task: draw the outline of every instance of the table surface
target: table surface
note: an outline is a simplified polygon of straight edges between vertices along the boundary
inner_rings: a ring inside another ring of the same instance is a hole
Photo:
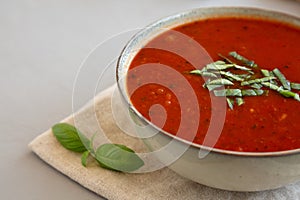
[[[0,170],[1,199],[13,199],[32,200],[36,199],[51,200],[55,199],[90,200],[102,198],[82,187],[46,164],[31,152],[27,145],[37,136],[84,104],[94,93],[104,88],[113,82],[112,68],[109,64],[110,60],[115,60],[128,38],[137,30],[160,18],[177,12],[199,7],[222,6],[247,6],[272,9],[300,16],[300,3],[294,0],[147,0],[106,1],[102,0],[11,0],[1,0],[0,5],[0,66],[1,71],[0,75],[1,105],[0,122],[2,138],[0,148],[1,161]],[[105,52],[104,56],[93,55],[95,47]],[[101,78],[97,81],[88,77],[95,73]],[[87,63],[92,60],[92,65]]]

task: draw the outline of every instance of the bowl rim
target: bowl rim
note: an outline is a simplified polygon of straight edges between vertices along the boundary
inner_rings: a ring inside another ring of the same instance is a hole
[[[149,30],[152,31],[151,28],[157,28],[165,30],[147,39],[147,42],[143,42],[144,44],[159,35],[166,30],[190,22],[201,19],[202,18],[192,18],[182,23],[168,24],[169,26],[164,27],[160,27],[160,25],[171,20],[179,20],[179,22],[181,17],[185,18],[192,13],[196,13],[203,12],[210,15],[206,16],[202,16],[205,18],[214,17],[230,16],[237,17],[232,14],[238,14],[238,16],[247,17],[254,17],[273,20],[288,24],[293,26],[300,27],[300,17],[282,12],[263,8],[250,7],[242,6],[226,6],[224,7],[208,7],[196,8],[180,12],[163,17],[157,20],[146,26],[131,37],[122,50],[118,58],[116,68],[116,74],[117,86],[120,93],[123,99],[127,105],[130,111],[134,113],[140,120],[146,124],[148,124],[153,128],[160,132],[156,134],[162,134],[175,140],[194,148],[206,150],[210,153],[224,154],[224,155],[244,157],[272,157],[287,156],[300,153],[300,148],[288,150],[267,152],[247,152],[228,150],[218,148],[210,147],[188,141],[170,133],[158,127],[146,118],[133,106],[127,93],[122,87],[120,83],[121,71],[122,59],[126,58],[127,61],[129,59],[126,51],[128,51],[136,38],[143,37],[143,34]],[[132,58],[136,55],[137,51]],[[217,11],[216,13],[212,11]]]

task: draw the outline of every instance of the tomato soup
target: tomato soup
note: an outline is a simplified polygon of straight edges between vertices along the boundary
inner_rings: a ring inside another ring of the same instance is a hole
[[[212,110],[218,112],[218,107],[212,107],[211,98],[218,101],[219,97],[212,95],[212,91],[204,87],[207,79],[188,72],[197,69],[201,70],[208,64],[215,61],[226,59],[222,55],[235,61],[227,53],[234,51],[254,61],[259,67],[252,70],[257,73],[262,69],[269,70],[278,69],[289,82],[300,83],[300,28],[269,20],[249,18],[224,17],[196,21],[176,27],[161,34],[153,39],[138,52],[131,63],[127,79],[128,90],[131,95],[131,102],[142,115],[149,120],[154,119],[153,123],[170,133],[176,135],[181,124],[182,104],[187,110],[186,114],[191,123],[197,124],[197,133],[195,137],[190,138],[190,126],[183,127],[184,135],[179,137],[192,141],[197,144],[202,144],[210,124]],[[220,137],[214,147],[220,149],[247,152],[263,152],[280,151],[300,148],[300,101],[284,96],[269,88],[265,88],[262,95],[254,96],[244,96],[242,105],[231,107],[226,104],[226,117]],[[150,66],[156,64],[167,66],[179,73],[189,84],[196,95],[197,103],[199,107],[199,113],[194,109],[189,109],[191,102],[189,98],[180,99],[174,94],[179,92],[184,96],[186,91],[181,85],[179,79],[163,70]],[[157,114],[149,108],[155,104],[162,105],[166,113],[166,120],[161,114]],[[183,42],[175,41],[176,32],[190,39]],[[195,42],[204,48],[200,51],[193,51],[194,47],[188,48],[189,44]],[[145,71],[138,71],[138,67],[146,64],[149,68]],[[299,95],[300,90],[296,89],[293,94]],[[241,61],[237,60],[238,65],[242,65]],[[233,86],[224,85],[225,89]],[[165,84],[159,84],[163,79]],[[164,125],[159,124],[165,120]],[[155,48],[159,46],[164,48]]]

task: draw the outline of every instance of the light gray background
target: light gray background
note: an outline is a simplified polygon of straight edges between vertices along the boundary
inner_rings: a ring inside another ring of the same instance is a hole
[[[98,44],[107,40],[112,36],[126,30],[141,28],[157,19],[174,13],[192,8],[214,6],[247,6],[267,8],[282,11],[300,17],[300,3],[293,0],[145,0],[34,0],[0,0],[0,89],[1,93],[0,114],[1,133],[0,148],[0,199],[13,200],[19,199],[26,200],[44,200],[63,199],[82,200],[87,199],[92,200],[101,198],[77,184],[44,163],[27,148],[28,143],[41,133],[68,115],[72,112],[72,92],[76,74],[82,62],[93,48]],[[110,56],[117,57],[118,51],[123,47],[124,42],[116,40],[107,51]],[[83,90],[79,90],[76,95],[77,101],[77,106],[81,106],[90,96]],[[111,83],[112,77],[106,76],[99,87],[100,89]],[[87,75],[86,80],[82,80],[81,88],[93,86]],[[99,58],[99,67],[100,71],[105,68],[101,62],[105,65],[105,58]]]

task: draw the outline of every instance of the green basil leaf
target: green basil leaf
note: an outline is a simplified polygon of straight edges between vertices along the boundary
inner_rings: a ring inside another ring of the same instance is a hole
[[[88,142],[88,145],[86,145],[88,151],[93,155],[95,154],[95,152],[93,146],[94,140],[97,134],[98,133],[94,133],[90,140],[86,141]]]
[[[95,156],[96,159],[99,163],[101,167],[117,171],[128,172],[134,171],[138,169],[144,165],[144,163],[142,159],[131,149],[123,145],[119,144],[103,144],[97,148]]]
[[[66,123],[59,123],[55,125],[52,128],[53,133],[62,146],[69,150],[76,152],[83,152],[87,150],[84,144],[88,144],[89,142],[90,141],[73,126]]]
[[[82,164],[85,168],[87,165],[87,159],[90,153],[88,150],[86,151],[82,154],[81,161]]]

